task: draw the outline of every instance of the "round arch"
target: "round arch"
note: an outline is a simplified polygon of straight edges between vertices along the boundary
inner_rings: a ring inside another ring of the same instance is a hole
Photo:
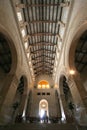
[[[22,75],[19,80],[19,82],[16,92],[13,103],[13,111],[12,118],[13,116],[13,121],[18,122],[23,121],[21,120],[25,117],[26,111],[26,99],[28,90],[26,89],[28,89],[27,85],[28,85],[26,76]]]
[[[50,88],[49,83],[49,82],[45,80],[42,80],[38,82],[38,89],[49,89]]]
[[[67,80],[65,76],[66,75],[61,75],[59,82],[59,88],[61,100],[60,104],[61,106],[61,107],[62,120],[63,120],[67,119],[66,120],[68,123],[70,118],[73,123],[73,114],[74,110],[73,112],[74,109],[73,96],[69,87],[68,82],[67,84]]]
[[[1,108],[2,106],[4,101],[8,90],[9,90],[9,88],[15,75],[15,73],[17,69],[17,53],[15,45],[13,41],[7,31],[1,27],[1,24],[0,26],[0,88],[1,104]]]
[[[87,22],[85,23],[81,26],[80,27],[75,34],[73,38],[70,46],[68,56],[69,56],[68,58],[69,60],[68,59],[69,63],[69,67],[75,69],[76,70],[74,62],[75,50],[78,43],[79,39],[82,35],[87,29]]]
[[[39,103],[39,114],[41,118],[44,116],[46,110],[47,116],[49,116],[49,114],[48,101],[45,99],[41,99]]]
[[[14,43],[11,37],[5,29],[0,25],[0,33],[4,38],[7,42],[9,46],[11,52],[12,58],[12,66],[10,71],[9,74],[14,74],[16,72],[18,59],[17,55],[17,51]]]
[[[87,22],[85,23],[84,23],[76,33],[71,43],[71,45],[69,51],[69,65],[70,69],[74,70],[75,71],[75,75],[79,76],[77,75],[80,74],[81,81],[86,91],[87,91],[87,86],[86,88],[87,84],[87,77],[86,79],[87,75],[87,70],[86,72],[87,69],[85,66],[86,69],[84,69],[84,67],[83,68],[81,71],[82,66],[84,66],[84,62],[85,64],[87,62],[86,58],[87,60],[86,56],[86,52],[84,51],[87,51],[87,38],[86,40],[87,34]],[[82,42],[81,44],[82,41],[84,45],[82,46]],[[79,57],[77,57],[77,52],[78,54]],[[85,55],[83,58],[83,53]],[[84,42],[84,38],[85,40],[85,45]],[[82,47],[80,47],[81,45]],[[83,59],[84,57],[84,61]],[[83,60],[80,60],[81,59]]]
[[[87,55],[86,53],[87,51],[87,21],[85,21],[80,27],[75,34],[70,45],[69,51],[68,54],[69,68],[75,71],[75,74],[70,77],[74,80],[76,87],[77,94],[78,96],[76,104],[81,111],[78,112],[80,116],[78,117],[82,119],[81,120],[86,120],[85,114],[86,115],[87,111],[87,106],[85,102],[86,102],[87,98],[86,99],[87,91],[87,67],[85,68],[84,66],[82,70],[81,69],[85,62],[87,63],[87,57],[86,59]],[[83,57],[85,58],[80,58]],[[83,44],[82,42],[83,40]],[[84,114],[82,113],[86,113]],[[83,56],[84,55],[86,56]],[[84,119],[83,118],[84,116]]]

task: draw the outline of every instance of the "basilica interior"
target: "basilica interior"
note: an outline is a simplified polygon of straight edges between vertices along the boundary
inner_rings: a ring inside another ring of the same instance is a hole
[[[87,0],[0,0],[0,130],[41,130],[54,130],[87,130],[87,11]]]

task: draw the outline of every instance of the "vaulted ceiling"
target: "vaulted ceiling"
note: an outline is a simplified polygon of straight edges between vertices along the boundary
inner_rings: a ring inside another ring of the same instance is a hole
[[[66,21],[63,21],[65,16],[65,20],[66,18],[66,10],[65,8],[69,6],[69,2],[68,2],[64,0],[22,0],[16,4],[17,13],[18,12],[19,13],[21,12],[22,17],[22,21],[19,14],[18,15],[19,19],[20,30],[22,31],[22,34],[24,42],[26,42],[27,40],[28,44],[26,50],[28,58],[30,57],[28,56],[31,55],[31,59],[33,72],[35,77],[41,74],[46,74],[51,75],[53,74],[55,61],[56,51],[58,47],[58,42],[62,42],[63,36],[64,35],[61,35],[62,30],[64,30],[65,24]],[[25,32],[23,34],[23,27]],[[64,13],[65,10],[65,15]],[[28,54],[29,52],[29,55]]]

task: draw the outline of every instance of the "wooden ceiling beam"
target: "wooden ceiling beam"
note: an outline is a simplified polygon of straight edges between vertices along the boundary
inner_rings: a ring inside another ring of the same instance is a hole
[[[23,8],[30,7],[42,7],[53,6],[57,6],[64,7],[69,6],[70,2],[60,2],[62,3],[52,4],[23,4],[25,3],[16,4],[17,9],[18,8],[22,8],[21,9]]]
[[[50,36],[55,36],[59,34],[46,33],[47,32],[43,33],[42,32],[40,33],[29,34],[31,37],[36,36],[45,36],[43,35]]]
[[[36,73],[41,72],[45,72],[43,71],[48,72],[52,72],[52,70],[45,68],[43,68],[37,71],[36,72]]]
[[[36,70],[40,68],[40,69],[43,68],[43,65],[39,66],[35,67],[37,66],[35,66],[34,70]]]
[[[32,58],[36,59],[42,57],[53,58],[53,56],[49,56],[44,54],[39,55]]]
[[[19,23],[20,27],[26,26],[30,24],[33,24],[36,23],[34,24],[39,23],[55,23],[61,25],[65,27],[65,23],[64,22],[59,20],[59,21],[46,20],[32,20],[34,21],[29,21],[21,22]]]
[[[43,46],[41,45],[50,46],[56,46],[56,44],[55,43],[43,42],[36,42],[38,43],[33,43],[29,45],[30,47],[37,46]]]
[[[46,64],[46,63],[51,65],[55,65],[54,64],[47,61],[42,61],[44,60],[34,63],[33,64],[34,67],[36,64],[42,63]]]
[[[33,60],[37,60],[41,58],[45,58],[49,60],[54,60],[55,58],[43,55],[41,55],[39,56],[31,59]]]
[[[42,66],[35,67],[34,70],[36,70],[40,68],[48,68],[52,70],[53,70],[53,68],[46,65],[40,65]]]
[[[31,51],[31,53],[35,54],[35,53],[43,51],[42,52],[54,53],[53,54],[57,52],[55,51],[54,51],[46,49],[37,49],[39,50]]]
[[[49,72],[45,70],[41,70],[41,71],[33,73],[37,76],[41,74],[52,74],[51,70],[50,72]]]

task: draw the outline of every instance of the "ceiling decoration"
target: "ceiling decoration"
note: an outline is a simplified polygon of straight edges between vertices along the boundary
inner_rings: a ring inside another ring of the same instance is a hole
[[[64,11],[66,13],[66,8],[70,7],[69,6],[69,2],[64,0],[21,0],[20,2],[16,3],[15,8],[16,6],[17,15],[21,32],[24,43],[25,48],[27,55],[28,60],[31,67],[32,75],[34,78],[39,75],[42,74],[47,74],[52,76],[54,72],[55,58],[56,53],[58,46],[58,42],[61,43],[63,38],[62,31],[64,30],[65,26],[65,21],[63,21],[64,16],[65,17],[66,20],[66,14],[64,15]]]

